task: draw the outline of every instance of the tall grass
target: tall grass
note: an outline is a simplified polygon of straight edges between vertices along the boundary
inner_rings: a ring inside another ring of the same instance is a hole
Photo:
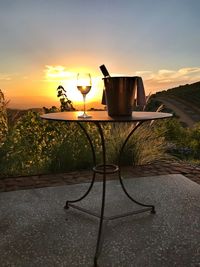
[[[6,137],[8,130],[8,125],[7,114],[6,109],[8,101],[6,101],[3,93],[0,88],[0,148],[3,145],[6,139]]]
[[[158,160],[169,158],[169,156],[166,151],[167,151],[167,143],[165,140],[164,133],[158,132],[155,129],[156,123],[152,123],[146,122],[137,129],[130,138],[124,149],[122,159],[122,164],[140,165],[149,163]],[[119,124],[114,124],[111,130],[110,138],[108,138],[109,150],[108,156],[109,160],[112,160],[117,163],[119,153],[125,139],[134,127],[128,123]]]

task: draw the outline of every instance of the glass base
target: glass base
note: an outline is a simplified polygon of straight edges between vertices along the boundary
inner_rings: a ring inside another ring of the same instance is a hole
[[[85,113],[82,114],[77,117],[80,118],[88,119],[86,118],[92,118],[92,116]]]

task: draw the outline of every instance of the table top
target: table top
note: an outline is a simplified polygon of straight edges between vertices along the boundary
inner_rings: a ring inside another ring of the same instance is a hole
[[[81,118],[78,118],[78,115],[80,115],[84,112],[76,111],[68,111],[70,112],[65,112],[49,113],[41,115],[42,120],[43,119],[59,121],[78,122],[133,122],[155,120],[167,118],[172,117],[172,114],[168,113],[156,112],[146,112],[134,111],[132,112],[132,116],[128,116],[110,117],[107,112],[108,111],[95,111],[87,112],[87,114],[93,116],[90,118],[85,119]]]

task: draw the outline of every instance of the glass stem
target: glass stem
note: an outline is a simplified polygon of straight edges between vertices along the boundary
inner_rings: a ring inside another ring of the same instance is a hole
[[[85,102],[86,96],[87,95],[83,94],[83,98],[84,106],[84,113],[85,115],[85,110],[86,106],[85,104],[86,100]]]

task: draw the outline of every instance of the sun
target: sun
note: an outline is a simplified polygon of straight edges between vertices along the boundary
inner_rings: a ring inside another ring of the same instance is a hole
[[[55,96],[55,90],[52,90],[56,85],[56,89],[59,85],[62,85],[66,91],[67,97],[74,103],[80,105],[83,101],[83,97],[79,90],[77,88],[77,74],[83,72],[89,72],[91,73],[92,83],[92,87],[89,93],[87,94],[86,99],[87,102],[96,102],[101,101],[103,87],[102,82],[102,77],[97,76],[93,73],[92,72],[82,68],[83,69],[72,70],[68,70],[63,66],[51,66],[47,65],[44,71],[45,73],[45,79],[49,84],[51,88],[51,92],[52,96]]]

